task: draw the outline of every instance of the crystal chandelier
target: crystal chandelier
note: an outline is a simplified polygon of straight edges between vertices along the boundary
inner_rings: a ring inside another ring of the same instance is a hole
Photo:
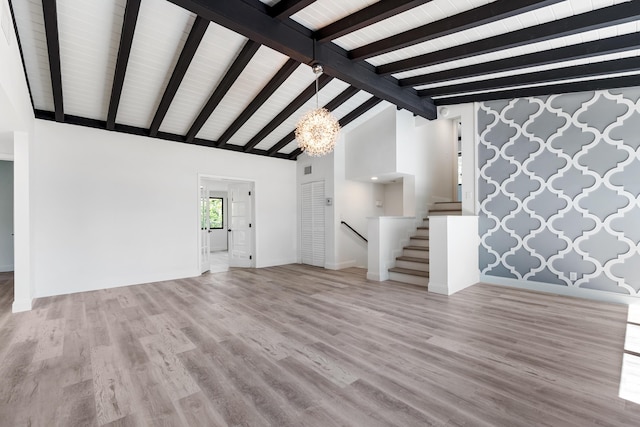
[[[322,66],[317,64],[312,67],[316,77],[315,83],[316,87],[316,108],[306,113],[300,120],[297,125],[295,132],[295,136],[298,143],[298,147],[311,156],[321,156],[329,153],[333,151],[339,135],[340,127],[338,120],[325,108],[319,108],[318,103],[318,77],[323,71]]]

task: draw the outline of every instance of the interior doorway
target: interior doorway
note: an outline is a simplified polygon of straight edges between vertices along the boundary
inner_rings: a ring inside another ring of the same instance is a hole
[[[11,308],[14,298],[14,179],[13,162],[6,157],[0,157],[0,318],[6,314],[11,313]]]
[[[199,213],[198,217],[200,230],[199,239],[199,263],[201,273],[208,272],[214,273],[227,271],[232,267],[255,267],[255,261],[254,188],[254,182],[201,175],[199,179]]]
[[[455,153],[455,168],[456,172],[455,183],[455,201],[462,202],[462,161],[463,163],[462,154],[462,122],[458,119],[454,121],[455,131],[454,133],[455,139],[454,143],[456,148]]]

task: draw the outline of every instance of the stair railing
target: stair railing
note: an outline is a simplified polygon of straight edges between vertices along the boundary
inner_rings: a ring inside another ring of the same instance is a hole
[[[366,238],[352,227],[347,223],[345,221],[341,221],[341,224],[345,225],[348,228],[363,240],[364,240],[364,242],[368,243],[368,242],[367,238]]]

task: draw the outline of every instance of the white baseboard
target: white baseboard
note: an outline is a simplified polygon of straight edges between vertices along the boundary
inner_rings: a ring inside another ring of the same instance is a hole
[[[382,281],[379,274],[375,273],[367,272],[366,277],[368,280],[377,281]]]
[[[339,270],[347,268],[356,267],[356,260],[348,260],[350,261],[345,261],[337,263],[327,263],[325,264],[325,268],[331,270]]]
[[[640,297],[618,294],[611,292],[568,286],[556,285],[547,283],[498,277],[480,274],[480,282],[495,285],[511,287],[535,291],[587,299],[605,302],[624,304],[640,304]]]
[[[366,277],[368,280],[375,281],[384,281],[389,280],[389,274],[387,270],[386,274],[381,274],[369,272],[367,272]]]
[[[450,295],[449,290],[446,284],[433,282],[434,281],[429,281],[428,284],[428,292],[437,293],[437,294],[446,295]]]
[[[24,299],[20,300],[14,300],[13,304],[12,305],[12,312],[15,313],[29,311],[32,309],[32,300],[28,299]]]
[[[6,265],[0,265],[0,272],[9,272],[14,271],[14,265],[12,264],[8,264]]]

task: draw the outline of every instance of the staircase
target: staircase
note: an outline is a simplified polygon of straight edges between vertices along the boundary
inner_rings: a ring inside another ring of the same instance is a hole
[[[390,280],[427,287],[429,275],[429,217],[423,219],[422,225],[418,227],[415,235],[410,238],[409,246],[404,246],[402,256],[396,257],[395,267],[389,269]],[[433,209],[429,210],[429,215],[461,215],[461,202],[441,202],[435,204]]]

